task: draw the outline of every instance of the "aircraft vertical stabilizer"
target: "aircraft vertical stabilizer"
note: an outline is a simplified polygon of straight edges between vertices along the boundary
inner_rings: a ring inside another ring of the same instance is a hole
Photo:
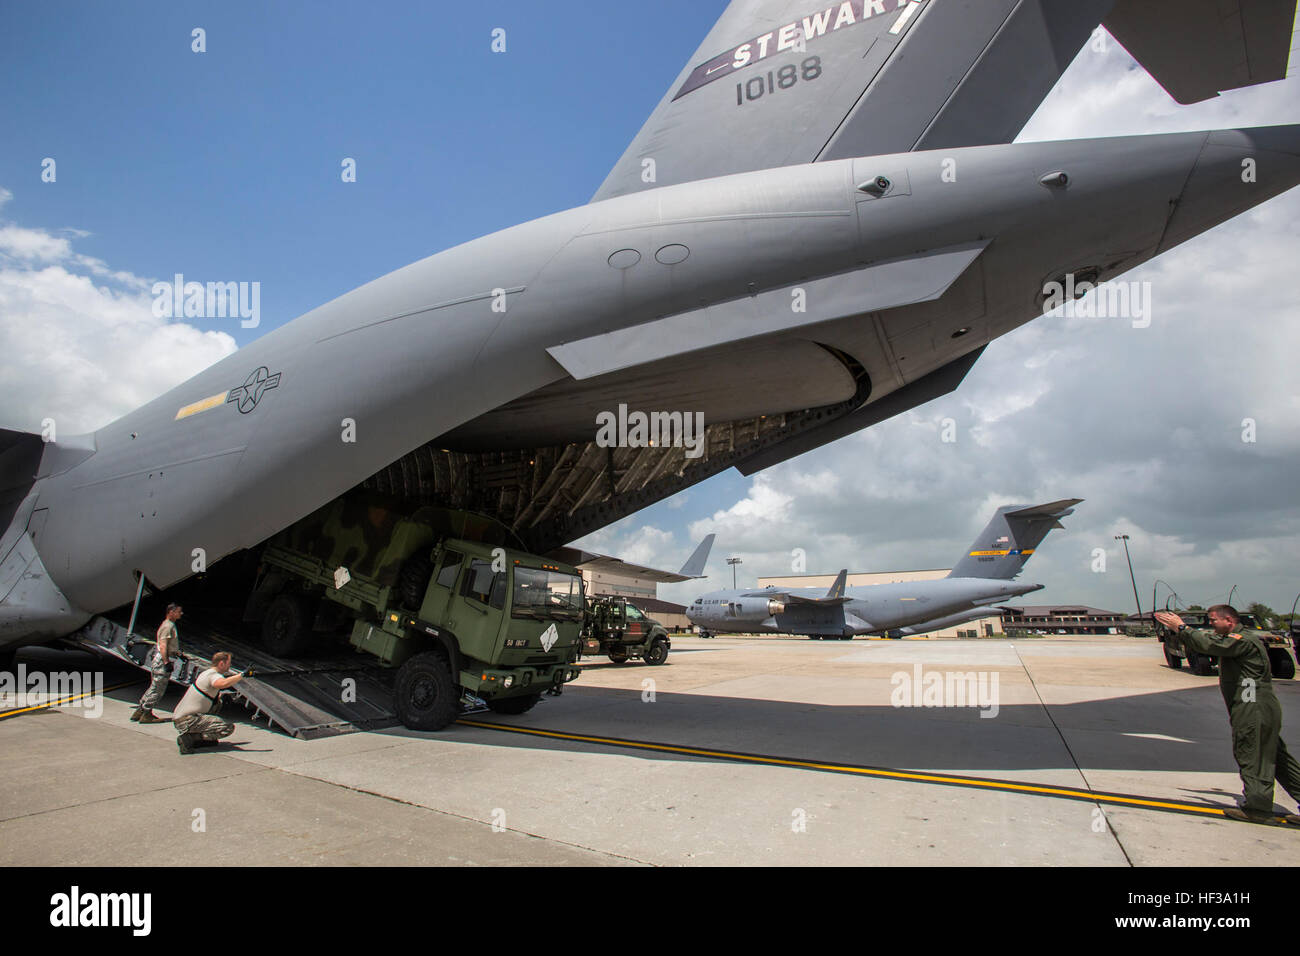
[[[712,533],[707,535],[681,568],[679,574],[693,578],[703,577],[703,571],[716,536]]]
[[[1066,499],[1034,506],[1011,505],[998,509],[991,521],[977,538],[968,553],[962,557],[949,574],[949,578],[987,578],[1009,580],[1017,576],[1028,559],[1050,530],[1063,527],[1058,519],[1073,513],[1073,507],[1084,499]]]

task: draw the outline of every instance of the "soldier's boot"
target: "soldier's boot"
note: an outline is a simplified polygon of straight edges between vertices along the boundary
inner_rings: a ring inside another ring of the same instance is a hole
[[[150,710],[145,712],[138,718],[138,722],[142,724],[149,724],[166,722],[164,719],[159,717]]]
[[[130,719],[133,723],[139,721],[145,712],[144,708],[138,706],[130,716]]]
[[[179,752],[183,755],[192,754],[194,751],[194,740],[197,735],[185,733],[178,736],[177,740]]]
[[[1224,816],[1237,821],[1268,825],[1279,825],[1277,816],[1270,811],[1259,810],[1242,807],[1224,809]]]

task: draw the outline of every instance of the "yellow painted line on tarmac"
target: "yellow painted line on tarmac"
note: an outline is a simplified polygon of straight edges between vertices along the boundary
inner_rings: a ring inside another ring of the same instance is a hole
[[[47,709],[86,697],[92,696],[102,692],[96,691],[90,691],[85,693],[69,696],[42,704],[24,708],[0,712],[0,719],[11,717],[31,712]],[[139,680],[120,683],[103,689],[102,694],[139,683]]]
[[[645,741],[577,734],[461,719],[457,723],[478,728],[610,746],[727,760],[889,779],[1072,799],[1104,804],[1136,807],[1163,811],[1222,817],[1226,808],[1152,798],[1135,795],[1042,785],[1001,779],[919,772],[819,761],[800,760],[769,755],[678,746]]]

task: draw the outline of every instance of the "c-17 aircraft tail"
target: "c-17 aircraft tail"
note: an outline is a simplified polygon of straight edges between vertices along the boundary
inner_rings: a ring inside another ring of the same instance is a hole
[[[1010,505],[999,508],[989,523],[976,539],[969,552],[960,559],[949,574],[949,578],[982,578],[1008,580],[1015,578],[1038,546],[1052,529],[1064,527],[1058,520],[1073,513],[1073,507],[1084,499],[1065,499],[1035,506]]]
[[[847,576],[847,568],[840,571],[825,597],[826,600],[834,600],[843,598],[845,595]]]
[[[679,571],[681,575],[692,578],[704,578],[703,571],[712,547],[716,534],[710,532],[701,542]]]

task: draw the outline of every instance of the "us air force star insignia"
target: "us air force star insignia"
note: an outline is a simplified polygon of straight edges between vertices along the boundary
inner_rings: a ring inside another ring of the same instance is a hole
[[[279,372],[271,374],[266,366],[262,366],[252,372],[241,386],[231,389],[226,399],[227,403],[236,402],[240,413],[246,414],[250,412],[256,407],[265,391],[278,386],[281,376]]]
[[[543,650],[548,652],[558,639],[558,634],[555,626],[553,623],[541,634],[540,639],[542,644]]]

